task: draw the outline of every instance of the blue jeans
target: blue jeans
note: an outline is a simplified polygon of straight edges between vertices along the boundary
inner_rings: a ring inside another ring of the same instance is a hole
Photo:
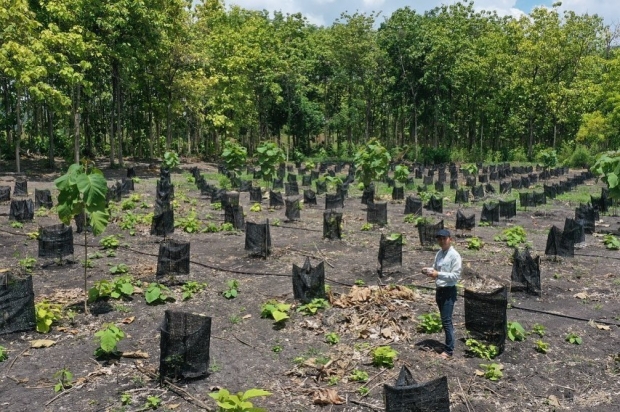
[[[457,289],[456,286],[436,288],[436,302],[439,308],[442,325],[445,333],[446,343],[445,341],[446,351],[449,355],[453,354],[455,343],[455,334],[452,320],[452,316],[455,303],[457,299]]]

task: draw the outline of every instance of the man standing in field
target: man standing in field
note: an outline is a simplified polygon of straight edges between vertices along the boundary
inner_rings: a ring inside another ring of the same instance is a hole
[[[440,313],[442,325],[445,333],[445,351],[441,353],[441,357],[448,360],[453,355],[455,343],[455,335],[452,320],[453,309],[457,298],[457,290],[456,285],[460,278],[462,266],[462,260],[460,255],[451,244],[452,241],[450,231],[442,229],[437,232],[436,237],[441,250],[437,252],[434,262],[433,267],[422,268],[422,272],[429,277],[435,279],[436,287],[436,300]]]

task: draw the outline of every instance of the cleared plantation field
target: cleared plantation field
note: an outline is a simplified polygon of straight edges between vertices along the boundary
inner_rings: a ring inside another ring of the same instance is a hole
[[[183,281],[208,285],[183,301],[183,285],[169,286],[172,300],[152,306],[145,301],[146,282],[154,282],[160,237],[150,236],[149,213],[153,212],[157,171],[138,164],[134,193],[113,206],[112,220],[102,237],[89,237],[89,287],[98,281],[117,279],[126,268],[135,288],[130,298],[100,300],[89,305],[91,316],[82,314],[83,235],[75,235],[74,263],[60,266],[40,259],[31,265],[36,300],[62,304],[63,315],[46,335],[32,331],[0,336],[0,345],[8,348],[8,359],[0,363],[0,408],[4,411],[122,411],[144,410],[149,396],[162,400],[161,410],[196,411],[216,407],[209,394],[222,387],[234,392],[260,387],[272,393],[269,397],[252,399],[255,405],[270,411],[383,411],[383,384],[394,385],[401,366],[408,365],[417,383],[447,376],[452,411],[616,411],[620,409],[620,298],[619,252],[605,248],[600,231],[618,232],[620,217],[602,215],[595,235],[588,235],[572,259],[543,256],[550,226],[563,227],[565,218],[573,218],[576,205],[600,194],[602,185],[593,180],[536,208],[518,208],[516,218],[491,226],[478,227],[457,237],[455,246],[464,260],[463,287],[486,291],[503,284],[510,285],[513,249],[495,239],[505,228],[523,226],[533,255],[541,255],[541,297],[512,292],[509,296],[508,322],[518,322],[527,331],[523,341],[506,341],[505,351],[490,362],[467,354],[463,300],[460,296],[454,313],[458,341],[454,358],[447,362],[418,344],[443,342],[443,332],[428,334],[419,331],[420,315],[436,312],[433,285],[419,270],[432,262],[435,248],[421,248],[415,225],[405,222],[404,201],[391,201],[386,184],[377,182],[377,196],[388,203],[388,226],[360,230],[366,222],[366,206],[360,203],[361,193],[352,183],[344,206],[342,240],[323,240],[324,194],[317,197],[317,207],[303,206],[299,221],[287,222],[283,209],[270,209],[265,198],[260,209],[251,205],[247,191],[240,194],[246,222],[270,221],[272,251],[267,260],[251,256],[244,250],[245,234],[237,231],[215,231],[224,222],[224,212],[198,191],[187,170],[197,166],[210,184],[221,178],[213,164],[183,164],[184,171],[171,174],[175,189],[175,222],[196,229],[189,234],[179,226],[170,238],[190,243],[190,273]],[[209,377],[177,384],[183,391],[158,384],[160,329],[167,309],[200,313],[212,317]],[[0,270],[19,271],[19,261],[37,256],[37,243],[26,234],[59,222],[54,213],[40,214],[20,228],[10,227],[7,202],[0,206]],[[306,317],[293,297],[291,274],[293,265],[302,266],[308,256],[313,267],[323,261],[331,306]],[[404,234],[403,267],[390,268],[381,279],[377,276],[380,235]],[[98,361],[93,354],[100,342],[93,335],[110,322],[126,333],[117,350],[137,357]],[[455,233],[456,215],[455,192],[446,186],[442,213],[423,213]],[[293,305],[283,326],[261,316],[262,305],[272,299]],[[372,350],[388,345],[398,353],[393,368],[373,367]],[[56,201],[53,176],[30,175],[27,190],[50,189]],[[501,364],[503,377],[495,382],[481,376],[482,364]],[[57,395],[58,370],[72,371],[73,386]],[[476,214],[478,224],[483,201],[461,205],[464,215]],[[112,254],[100,246],[100,239],[115,235],[119,244]],[[488,195],[484,201],[518,199],[517,190],[507,195]],[[34,339],[52,339],[53,346],[36,349],[30,346]],[[126,171],[104,170],[109,186]],[[480,250],[467,249],[469,239],[475,234],[484,244]],[[13,185],[13,177],[1,177],[0,185]],[[567,341],[568,334],[580,337],[580,345]],[[548,345],[546,353],[541,353],[539,339]]]

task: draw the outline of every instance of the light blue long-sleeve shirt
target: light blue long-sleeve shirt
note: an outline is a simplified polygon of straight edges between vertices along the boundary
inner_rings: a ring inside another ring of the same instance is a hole
[[[436,287],[444,287],[455,286],[460,279],[462,267],[462,260],[460,254],[451,246],[447,251],[439,250],[435,257],[433,268],[438,271],[438,275],[436,279]]]

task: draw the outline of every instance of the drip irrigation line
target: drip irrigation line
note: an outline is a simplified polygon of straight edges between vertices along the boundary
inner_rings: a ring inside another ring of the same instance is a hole
[[[620,257],[606,256],[599,255],[585,254],[580,254],[574,253],[575,256],[590,257],[600,258],[607,259],[620,260]]]
[[[530,312],[544,314],[558,317],[575,320],[589,322],[593,319],[588,319],[582,318],[566,315],[545,311],[533,309],[517,306],[511,305],[510,309],[517,309]],[[620,327],[620,324],[612,322],[598,320],[595,322],[603,324]]]

